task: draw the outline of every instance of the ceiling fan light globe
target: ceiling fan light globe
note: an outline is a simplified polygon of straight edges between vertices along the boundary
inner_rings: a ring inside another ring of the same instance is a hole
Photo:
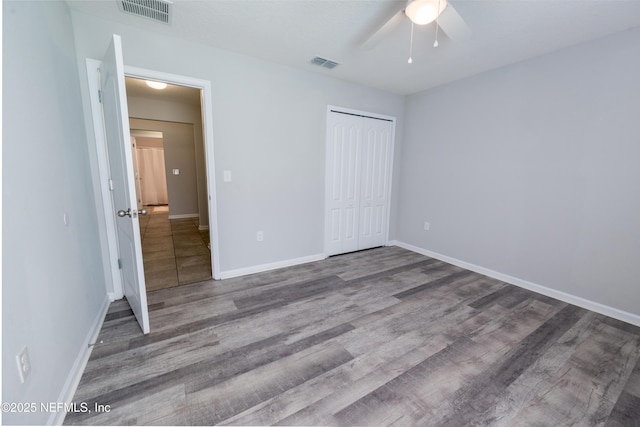
[[[447,0],[414,0],[406,7],[405,12],[412,22],[418,25],[425,25],[434,21],[447,6]]]

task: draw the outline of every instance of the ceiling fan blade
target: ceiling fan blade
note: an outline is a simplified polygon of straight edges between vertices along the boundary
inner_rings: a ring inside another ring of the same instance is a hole
[[[360,48],[364,50],[369,50],[373,48],[383,39],[387,37],[406,17],[404,11],[405,7],[404,3],[399,10],[387,21],[380,27],[361,44]]]
[[[472,32],[464,20],[450,2],[447,6],[439,17],[437,22],[443,32],[444,31],[449,38],[454,41],[459,41],[471,38]]]

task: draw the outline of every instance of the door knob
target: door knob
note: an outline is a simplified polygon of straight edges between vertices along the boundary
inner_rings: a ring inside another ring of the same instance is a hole
[[[136,216],[136,211],[132,212],[130,208],[126,210],[128,211],[120,210],[116,214],[120,217],[128,216],[131,217],[135,218]],[[143,215],[147,215],[148,211],[145,209],[141,209],[138,213],[138,214]]]

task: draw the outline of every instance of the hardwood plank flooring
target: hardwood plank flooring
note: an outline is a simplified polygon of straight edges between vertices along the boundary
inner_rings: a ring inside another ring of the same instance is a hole
[[[110,406],[109,412],[68,413],[65,425],[257,425],[406,426],[640,426],[640,328],[396,247],[387,247],[333,257],[326,260],[218,282],[209,281],[148,293],[152,333],[143,336],[125,300],[111,305],[73,401]]]

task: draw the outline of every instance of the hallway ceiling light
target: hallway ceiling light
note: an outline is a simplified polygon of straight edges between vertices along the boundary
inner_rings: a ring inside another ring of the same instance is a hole
[[[150,87],[159,90],[164,89],[168,86],[167,85],[166,83],[154,81],[146,80],[146,84]]]

